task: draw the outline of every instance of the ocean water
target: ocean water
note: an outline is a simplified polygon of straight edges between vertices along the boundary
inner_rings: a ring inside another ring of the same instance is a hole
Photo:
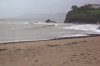
[[[9,22],[11,21],[2,22],[1,20],[0,25],[0,43],[7,42],[11,42],[26,41],[30,41],[45,40],[57,38],[64,37],[69,37],[82,36],[86,36],[86,34],[100,34],[100,30],[96,28],[100,27],[98,26],[100,25],[92,24],[71,24],[67,23],[69,24],[59,23],[53,23],[37,22],[31,22],[33,21],[29,22],[28,21],[24,22],[19,22],[21,21],[17,22],[16,21],[14,22]]]

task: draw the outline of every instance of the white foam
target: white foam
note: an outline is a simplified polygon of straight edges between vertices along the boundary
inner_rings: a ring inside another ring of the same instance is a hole
[[[77,34],[75,35],[69,35],[59,36],[62,37],[80,37],[84,36],[88,36],[90,35],[81,34]]]
[[[0,22],[0,24],[30,24],[30,22],[11,22],[7,21],[9,22]]]
[[[44,25],[54,26],[58,26],[58,24],[56,23],[50,23],[42,22],[38,22],[33,24],[37,24],[41,25],[39,24]]]
[[[66,27],[61,27],[64,29],[69,29],[80,30],[87,31],[91,31],[100,33],[100,29],[97,29],[100,25],[88,24],[83,24],[79,25],[74,25]]]

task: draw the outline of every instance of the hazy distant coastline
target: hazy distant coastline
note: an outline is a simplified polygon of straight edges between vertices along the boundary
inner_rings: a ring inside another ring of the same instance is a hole
[[[49,13],[50,14],[46,13],[48,14],[24,14],[18,17],[8,18],[0,18],[0,21],[6,22],[7,21],[12,21],[10,22],[19,21],[25,22],[26,21],[32,22],[35,21],[37,22],[40,21],[44,21],[48,19],[50,19],[54,21],[63,23],[65,19],[66,13],[57,13],[53,14]]]

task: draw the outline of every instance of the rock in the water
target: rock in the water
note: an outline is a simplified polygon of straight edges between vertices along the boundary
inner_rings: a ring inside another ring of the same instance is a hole
[[[100,29],[100,25],[99,27],[96,29]]]
[[[57,23],[54,21],[52,21],[49,19],[44,22],[49,23]]]

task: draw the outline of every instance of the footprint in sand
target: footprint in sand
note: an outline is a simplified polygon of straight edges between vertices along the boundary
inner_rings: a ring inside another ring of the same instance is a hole
[[[61,45],[47,45],[50,47],[56,47]]]

